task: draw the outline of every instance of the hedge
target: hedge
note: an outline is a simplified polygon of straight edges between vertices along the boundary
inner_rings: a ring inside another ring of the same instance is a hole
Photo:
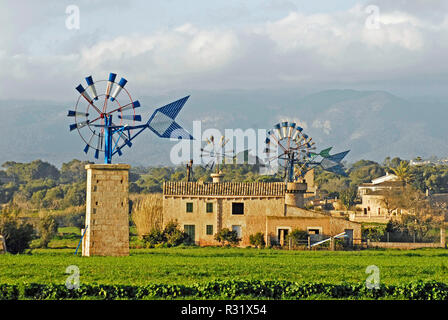
[[[182,297],[193,298],[226,298],[230,299],[240,296],[247,296],[253,298],[288,299],[303,299],[317,295],[329,298],[348,298],[352,299],[369,298],[392,298],[416,300],[448,300],[448,284],[432,281],[425,282],[421,281],[397,285],[382,285],[377,289],[367,289],[364,283],[358,284],[348,284],[301,283],[285,281],[233,280],[222,281],[218,280],[210,282],[194,284],[189,286],[181,285],[157,284],[151,284],[143,286],[115,285],[83,284],[77,289],[67,289],[65,285],[51,284],[26,283],[19,285],[0,284],[0,300],[35,299],[39,300],[44,299],[58,300],[63,299],[81,299],[87,297],[102,299],[138,299],[165,298],[169,299]]]

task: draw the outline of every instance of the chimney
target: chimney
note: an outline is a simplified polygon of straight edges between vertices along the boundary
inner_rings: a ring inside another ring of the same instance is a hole
[[[221,183],[222,181],[222,177],[224,176],[221,172],[219,173],[212,173],[211,175],[213,182],[214,183]]]
[[[190,182],[191,180],[191,171],[193,163],[193,162],[192,158],[189,163],[186,165],[187,171],[187,182]]]

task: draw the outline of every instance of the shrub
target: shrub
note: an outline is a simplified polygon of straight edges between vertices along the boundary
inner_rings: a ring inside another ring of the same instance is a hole
[[[147,247],[169,247],[178,246],[181,244],[189,244],[190,240],[188,234],[182,231],[179,227],[178,223],[174,222],[170,222],[165,226],[164,230],[157,229],[153,229],[147,234],[143,236],[143,240]]]
[[[190,243],[191,241],[190,237],[184,231],[180,230],[179,225],[175,222],[169,222],[166,226],[164,230],[164,234],[166,239],[166,242],[168,246],[177,246],[183,243]]]
[[[2,234],[4,238],[6,243],[7,251],[14,254],[22,253],[31,246],[30,244],[34,236],[34,229],[32,225],[27,223],[20,222],[17,218],[7,217],[0,217],[0,234]]]
[[[239,236],[238,235],[236,231],[232,231],[227,228],[223,228],[217,233],[216,233],[214,238],[224,246],[227,242],[228,245],[237,245],[241,239],[237,237]]]
[[[144,234],[142,238],[147,247],[151,248],[157,245],[158,244],[165,242],[164,234],[162,230],[154,229],[147,234],[145,236]]]
[[[303,246],[303,242],[308,239],[308,234],[306,231],[297,229],[295,229],[290,233],[286,236],[287,241],[291,241],[292,245],[298,245],[302,244]]]
[[[261,232],[257,232],[256,234],[252,235],[250,235],[249,240],[251,245],[253,245],[258,248],[264,247],[265,245],[264,234]]]

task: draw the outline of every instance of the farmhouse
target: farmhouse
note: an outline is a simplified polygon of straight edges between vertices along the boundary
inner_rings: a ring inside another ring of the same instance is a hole
[[[222,173],[212,174],[213,183],[199,182],[165,182],[163,188],[163,218],[165,226],[169,221],[177,221],[198,245],[205,246],[218,244],[213,236],[224,227],[236,231],[241,239],[240,246],[250,245],[249,236],[259,232],[264,233],[266,245],[286,245],[286,236],[294,229],[304,230],[316,238],[336,235],[346,231],[349,243],[358,242],[361,238],[361,224],[340,218],[336,218],[326,214],[304,209],[304,195],[307,189],[306,181],[285,184],[281,182],[258,182],[246,183],[222,182]]]

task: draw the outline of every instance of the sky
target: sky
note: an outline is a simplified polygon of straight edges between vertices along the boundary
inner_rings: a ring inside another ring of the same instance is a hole
[[[310,91],[333,89],[385,90],[403,96],[446,96],[448,68],[446,61],[448,54],[448,1],[444,0],[356,0],[269,0],[191,0],[113,1],[109,0],[79,1],[45,0],[41,1],[21,0],[14,1],[0,0],[0,99],[71,100],[76,96],[74,89],[86,76],[91,75],[96,79],[106,79],[110,71],[128,79],[128,88],[136,95],[147,95],[163,93],[173,90],[205,90],[301,88]],[[79,10],[79,29],[76,23],[76,10]]]

